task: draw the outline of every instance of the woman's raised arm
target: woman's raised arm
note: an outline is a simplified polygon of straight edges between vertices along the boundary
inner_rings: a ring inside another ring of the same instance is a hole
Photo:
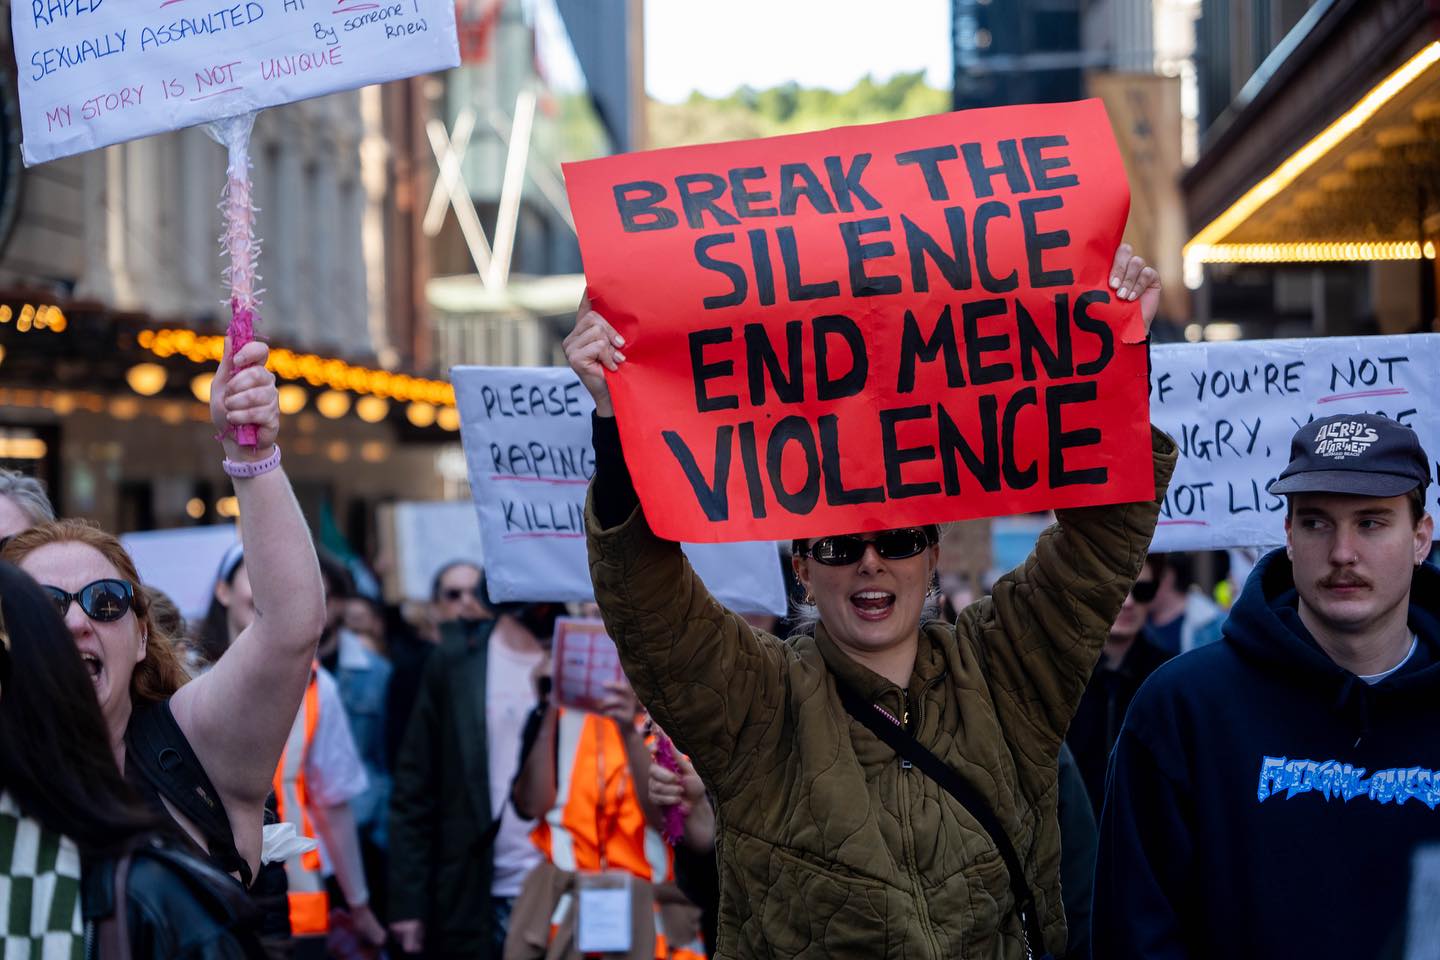
[[[182,688],[172,699],[171,710],[234,819],[236,810],[263,804],[307,684],[317,642],[324,628],[325,598],[317,559],[307,525],[282,467],[264,468],[278,452],[279,408],[274,375],[265,368],[269,347],[255,340],[232,357],[228,348],[212,383],[211,412],[222,439],[240,510],[240,528],[255,607],[255,617],[211,671]],[[254,423],[258,436],[255,448],[244,448],[235,442],[233,427]]]

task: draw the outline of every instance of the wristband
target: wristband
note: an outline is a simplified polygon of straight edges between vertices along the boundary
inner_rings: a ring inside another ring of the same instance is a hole
[[[279,466],[281,461],[281,452],[277,443],[273,448],[272,453],[261,461],[234,461],[227,457],[223,459],[222,466],[226,474],[233,478],[252,478],[268,472]]]

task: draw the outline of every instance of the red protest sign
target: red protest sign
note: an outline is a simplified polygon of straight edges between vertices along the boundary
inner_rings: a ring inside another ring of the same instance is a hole
[[[626,363],[608,379],[628,463],[648,521],[665,538],[696,541],[788,538],[1152,498],[1144,330],[1137,303],[1116,301],[1107,282],[1130,203],[1123,167],[1102,104],[1095,102],[998,108],[817,133],[624,155],[565,166],[592,303],[625,338]]]

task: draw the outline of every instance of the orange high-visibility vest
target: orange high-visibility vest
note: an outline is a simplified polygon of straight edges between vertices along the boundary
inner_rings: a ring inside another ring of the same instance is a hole
[[[313,839],[316,835],[308,811],[309,802],[304,771],[304,761],[314,737],[319,717],[319,693],[317,677],[314,670],[306,690],[302,706],[295,720],[274,777],[273,786],[276,795],[279,819],[294,825],[298,834]],[[324,935],[328,930],[329,903],[324,884],[321,858],[317,849],[287,859],[285,866],[289,890],[288,895],[292,932],[296,936]]]
[[[651,883],[674,882],[673,852],[657,831],[647,826],[630,770],[623,737],[614,720],[574,710],[559,710],[558,727],[556,801],[532,832],[532,841],[557,868],[573,872],[597,872],[609,869],[622,870]],[[658,910],[656,916],[656,960],[704,960],[703,946],[697,943],[671,948],[660,929]]]

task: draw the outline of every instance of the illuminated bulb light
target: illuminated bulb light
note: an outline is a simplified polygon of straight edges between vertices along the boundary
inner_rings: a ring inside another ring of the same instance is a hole
[[[78,405],[76,397],[72,394],[63,392],[57,394],[52,405],[52,410],[57,414],[61,416],[66,416],[75,411]]]
[[[384,419],[388,414],[390,406],[388,401],[377,396],[363,396],[357,401],[355,409],[360,419],[368,423],[376,423]]]
[[[326,454],[327,458],[336,463],[344,463],[350,458],[350,446],[345,440],[335,440],[326,445]]]
[[[308,401],[308,393],[304,388],[293,384],[287,384],[278,388],[278,394],[279,408],[282,414],[293,415],[303,410]]]
[[[125,375],[126,382],[134,392],[143,396],[154,396],[164,389],[167,379],[166,370],[160,365],[146,362],[135,365],[128,369]]]
[[[188,500],[185,508],[188,516],[192,519],[198,520],[204,517],[206,510],[205,502],[201,499],[196,497]]]
[[[1388,102],[1440,61],[1440,41],[1434,41],[1424,47],[1316,136],[1284,161],[1196,234],[1184,249],[1188,258],[1191,246],[1214,246],[1232,233],[1262,206],[1288,187],[1302,174],[1362,126]],[[1240,261],[1208,261],[1213,262],[1244,262]]]
[[[362,444],[360,451],[361,459],[368,463],[379,463],[385,460],[389,452],[387,445],[379,441],[368,441]]]
[[[0,345],[0,364],[3,364],[5,357],[5,349],[3,345]]]
[[[187,412],[185,407],[179,403],[171,402],[165,404],[161,410],[161,419],[168,424],[173,425],[178,425],[186,420]]]
[[[48,447],[44,439],[29,437],[8,437],[0,436],[0,458],[23,460],[36,460],[43,459],[48,451]]]
[[[311,354],[298,354],[283,347],[272,350],[267,367],[285,380],[303,380],[314,386],[364,395],[368,394],[407,403],[416,402],[442,406],[454,406],[454,386],[444,381],[413,377],[349,364],[337,358],[326,358]],[[223,352],[224,337],[197,334],[193,331],[161,329],[140,331],[136,342],[144,349],[162,358],[179,355],[196,362],[219,361]]]
[[[17,330],[23,333],[31,330],[34,322],[35,309],[32,305],[26,304],[22,308],[17,321]]]
[[[8,323],[12,320],[14,315],[11,307],[7,304],[3,305],[0,305],[0,323]]]
[[[316,398],[315,405],[320,414],[329,419],[337,419],[343,416],[350,410],[351,400],[348,394],[334,390],[326,390]]]
[[[458,410],[454,407],[441,407],[437,413],[436,418],[436,422],[442,429],[453,432],[459,430],[460,426],[460,416]]]
[[[412,425],[422,428],[428,427],[434,424],[436,419],[436,409],[432,404],[423,402],[413,402],[406,408],[406,417]]]
[[[205,373],[193,377],[190,383],[192,394],[202,403],[208,404],[210,402],[211,390],[214,375],[210,373]]]
[[[1429,241],[1423,246],[1417,241],[1357,241],[1353,242],[1323,241],[1316,242],[1192,245],[1186,248],[1186,256],[1202,263],[1269,263],[1390,261],[1403,260],[1434,259],[1435,245]]]
[[[1204,340],[1212,342],[1227,342],[1241,339],[1243,332],[1239,324],[1228,322],[1211,322],[1204,327]]]
[[[133,397],[123,396],[112,399],[109,404],[109,414],[117,420],[131,420],[138,416],[140,409],[139,401]]]
[[[217,501],[215,505],[215,511],[219,516],[227,518],[235,518],[239,516],[239,510],[238,499],[234,496],[226,496]]]
[[[50,307],[50,315],[48,323],[49,329],[53,332],[62,334],[68,326],[68,320],[63,312],[59,307]]]

